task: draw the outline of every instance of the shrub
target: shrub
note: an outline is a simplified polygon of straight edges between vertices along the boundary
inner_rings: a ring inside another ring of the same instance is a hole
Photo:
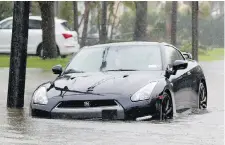
[[[184,52],[192,53],[192,46],[191,42],[187,41],[183,43],[180,48],[181,51]],[[203,45],[199,45],[198,52],[199,54],[203,55],[207,55],[207,47]]]

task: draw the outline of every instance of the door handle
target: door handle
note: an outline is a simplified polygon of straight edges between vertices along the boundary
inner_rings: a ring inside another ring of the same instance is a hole
[[[189,71],[186,73],[189,75],[191,75],[191,72]]]

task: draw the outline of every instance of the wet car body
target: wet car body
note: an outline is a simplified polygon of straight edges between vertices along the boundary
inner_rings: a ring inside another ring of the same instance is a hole
[[[160,112],[160,108],[158,104],[163,93],[166,92],[172,97],[173,114],[174,112],[189,108],[199,108],[199,86],[200,82],[203,82],[206,88],[206,81],[202,70],[196,61],[190,60],[186,60],[182,54],[183,60],[181,60],[187,64],[186,68],[178,70],[173,75],[165,76],[168,67],[168,63],[166,59],[165,46],[173,47],[179,54],[181,52],[173,46],[165,43],[143,42],[130,42],[128,43],[121,43],[98,45],[99,46],[109,47],[114,46],[127,46],[131,45],[140,46],[147,46],[153,44],[159,46],[162,60],[162,64],[161,69],[149,71],[109,71],[89,72],[65,74],[63,72],[53,81],[42,84],[39,88],[45,86],[47,90],[48,104],[38,104],[31,101],[30,107],[31,115],[36,117],[59,118],[90,119],[96,118],[103,119],[132,120],[147,116],[158,116]],[[152,82],[157,82],[152,90],[148,99],[136,101],[132,101],[131,98],[136,92],[147,85]]]

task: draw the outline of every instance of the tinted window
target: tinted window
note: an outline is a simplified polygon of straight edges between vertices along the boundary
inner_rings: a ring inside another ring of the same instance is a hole
[[[4,29],[12,29],[12,20],[8,20],[6,21],[1,24],[1,28]]]
[[[174,48],[170,46],[165,46],[165,55],[167,64],[171,64],[176,60],[184,60],[180,53]]]
[[[71,62],[66,69],[73,69],[81,71],[90,72],[97,71],[101,71],[102,64],[105,64],[102,70],[110,70],[125,69],[146,70],[146,71],[151,70],[161,70],[162,68],[161,56],[160,49],[158,46],[136,46],[130,45],[132,46],[114,46],[109,48],[101,47],[93,47],[85,48],[78,53],[72,60]],[[106,63],[101,63],[104,62]]]
[[[41,21],[37,20],[29,20],[29,29],[41,29]]]

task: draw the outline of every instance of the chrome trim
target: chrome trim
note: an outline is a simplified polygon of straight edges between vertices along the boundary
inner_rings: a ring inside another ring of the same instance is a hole
[[[74,119],[75,118],[80,119],[84,118],[88,119],[95,118],[102,118],[102,111],[112,110],[116,110],[117,114],[115,119],[124,119],[125,117],[125,115],[123,107],[117,103],[117,105],[116,106],[112,106],[94,107],[90,107],[66,108],[57,108],[60,103],[51,111],[51,115],[54,119],[54,116],[61,115],[72,115]]]
[[[146,116],[136,118],[136,121],[141,121],[149,119],[151,119],[153,117],[150,115]]]

